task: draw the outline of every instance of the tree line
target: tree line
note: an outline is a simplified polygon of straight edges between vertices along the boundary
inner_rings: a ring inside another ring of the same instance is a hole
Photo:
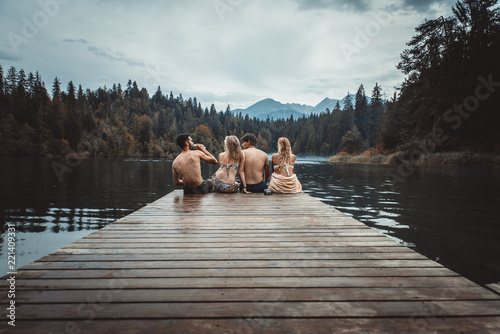
[[[83,154],[93,157],[171,157],[180,152],[175,143],[176,135],[184,132],[192,134],[195,140],[205,144],[210,151],[217,153],[223,151],[223,140],[226,135],[235,135],[241,138],[248,131],[258,136],[258,145],[267,152],[275,151],[278,138],[284,135],[290,139],[295,153],[307,155],[330,155],[342,149],[349,150],[352,145],[350,138],[354,129],[354,145],[362,151],[375,143],[377,131],[376,124],[385,107],[380,86],[376,84],[369,104],[362,84],[354,102],[350,96],[343,107],[338,103],[332,111],[326,109],[324,113],[297,118],[260,120],[246,115],[232,113],[229,106],[225,111],[217,111],[213,104],[208,108],[203,108],[196,98],[184,99],[181,94],[175,98],[172,93],[163,95],[160,86],[151,97],[145,88],[139,89],[135,81],[129,80],[124,90],[120,84],[113,84],[112,88],[83,89],[81,85],[77,87],[70,80],[66,89],[62,89],[60,80],[55,77],[50,95],[39,74],[28,73],[11,66],[5,75],[0,65],[0,155],[41,155],[62,156],[75,153]]]

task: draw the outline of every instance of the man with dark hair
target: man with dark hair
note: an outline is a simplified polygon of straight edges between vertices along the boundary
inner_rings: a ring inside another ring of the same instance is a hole
[[[203,144],[194,144],[189,134],[182,134],[177,137],[177,142],[182,151],[175,159],[172,166],[173,179],[175,185],[183,185],[184,190],[184,194],[202,194],[211,192],[213,187],[210,180],[203,180],[201,173],[200,159],[211,164],[218,164],[218,162],[214,156],[208,152]]]
[[[268,154],[256,148],[257,139],[253,133],[247,133],[241,138],[243,150],[245,157],[245,163],[244,170],[247,186],[247,192],[263,192],[267,187],[267,183],[270,175]],[[264,169],[265,177],[263,180],[262,171]]]

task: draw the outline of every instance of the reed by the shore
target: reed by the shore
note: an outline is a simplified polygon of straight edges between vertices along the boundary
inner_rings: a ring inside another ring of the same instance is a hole
[[[500,154],[488,153],[479,153],[467,151],[461,152],[449,152],[427,153],[413,154],[410,152],[381,153],[377,154],[370,150],[359,154],[349,154],[342,152],[330,158],[328,162],[359,163],[392,164],[409,164],[417,166],[453,166],[476,167],[500,167]]]

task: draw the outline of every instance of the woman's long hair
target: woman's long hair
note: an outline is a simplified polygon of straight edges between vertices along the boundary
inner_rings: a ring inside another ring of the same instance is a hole
[[[231,136],[226,136],[224,142],[224,148],[226,153],[227,151],[228,158],[228,162],[239,163],[243,156],[242,149],[241,151],[240,143],[237,137],[233,135],[229,135]]]
[[[291,146],[289,140],[285,137],[280,137],[278,141],[278,146],[279,166],[283,168],[286,164],[291,165],[293,161],[292,160],[292,155]]]

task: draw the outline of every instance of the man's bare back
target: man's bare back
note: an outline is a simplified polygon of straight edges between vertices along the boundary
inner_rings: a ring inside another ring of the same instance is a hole
[[[243,152],[245,156],[245,161],[246,161],[244,170],[248,191],[253,192],[263,192],[267,187],[267,183],[270,175],[269,164],[269,159],[266,153],[256,148],[257,140],[256,136],[251,133],[247,133],[242,138],[242,142]],[[262,177],[262,169],[265,173],[265,178]]]
[[[244,171],[246,179],[246,184],[257,184],[263,181],[262,172],[264,168],[265,174],[265,182],[267,183],[269,176],[269,164],[268,155],[264,152],[252,146],[243,150],[245,157],[245,162],[246,160]]]
[[[174,174],[174,182],[175,180],[175,172],[179,177],[182,182],[176,184],[182,184],[187,187],[195,187],[199,185],[204,181],[201,175],[200,154],[204,154],[199,151],[184,151],[177,156],[172,165]]]
[[[203,182],[201,171],[200,160],[213,164],[217,164],[218,163],[215,157],[207,151],[205,147],[200,144],[194,145],[190,136],[185,135],[181,135],[178,137],[185,136],[181,138],[186,140],[181,140],[181,143],[177,142],[182,149],[182,152],[177,156],[172,165],[172,170],[173,180],[175,185],[183,185],[185,189],[188,188],[194,188],[200,186]],[[194,148],[197,150],[190,150]]]

